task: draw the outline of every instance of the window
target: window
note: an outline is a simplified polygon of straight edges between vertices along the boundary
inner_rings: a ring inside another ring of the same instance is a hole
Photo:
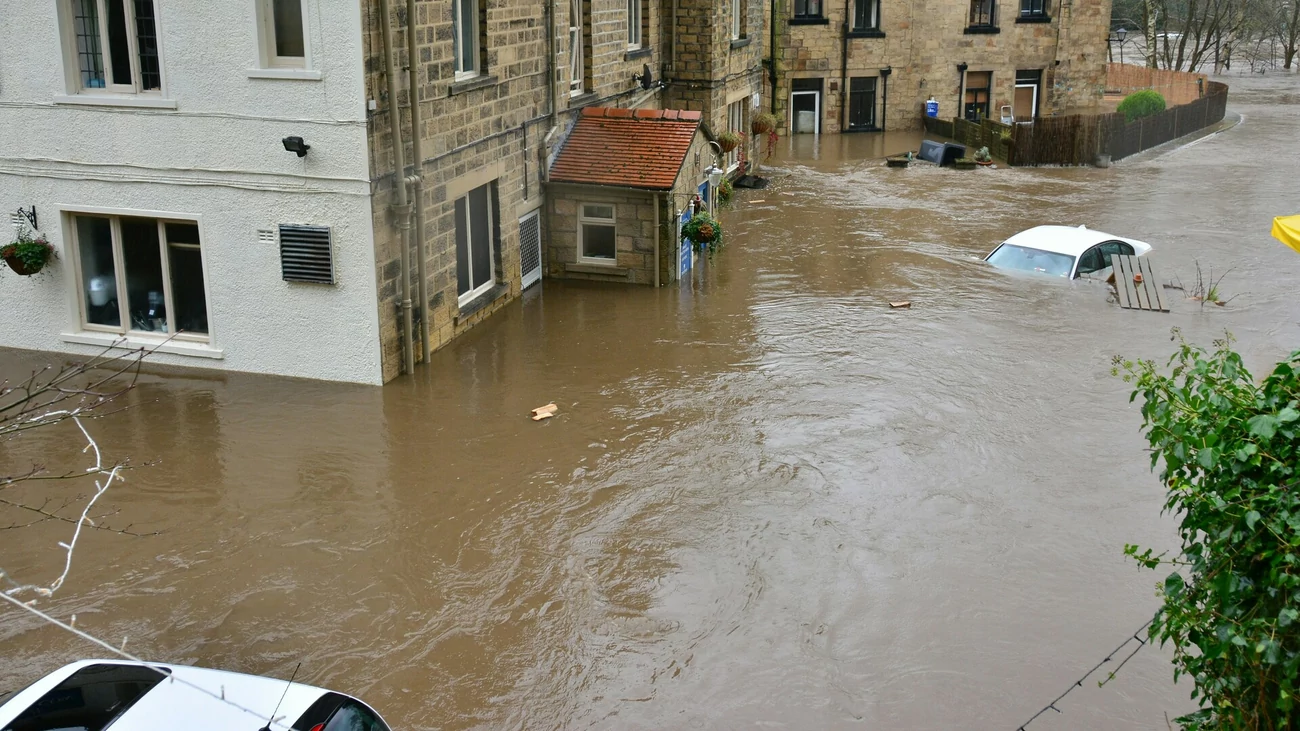
[[[1042,17],[1047,15],[1047,0],[1020,0],[1020,13],[1021,17]]]
[[[77,729],[81,731],[103,731],[143,696],[169,676],[170,670],[161,668],[102,663],[83,667],[72,674],[18,715],[6,729]]]
[[[744,10],[745,0],[730,0],[731,12],[731,40],[738,40],[744,37]]]
[[[991,72],[987,71],[981,72],[968,72],[965,81],[966,88],[965,92],[964,117],[968,120],[977,122],[981,119],[990,116]]]
[[[495,284],[495,274],[499,235],[496,227],[494,183],[489,183],[472,190],[465,196],[456,200],[455,209],[458,303],[462,307],[489,291]]]
[[[132,217],[76,214],[72,218],[80,285],[81,310],[84,329],[121,333],[152,333],[175,334],[178,339],[208,340],[209,329],[203,263],[198,224],[193,221]]]
[[[821,18],[823,14],[822,9],[822,0],[795,0],[794,5],[794,18]]]
[[[1092,273],[1099,271],[1109,266],[1107,258],[1102,256],[1101,246],[1094,246],[1086,251],[1079,259],[1075,275],[1076,278],[1080,275]]]
[[[728,105],[728,120],[727,127],[728,131],[738,134],[742,139],[742,144],[726,154],[725,164],[728,172],[738,167],[742,149],[746,136],[744,115],[746,100],[741,100]]]
[[[104,91],[139,94],[161,91],[161,74],[155,12],[153,0],[71,0],[72,39],[74,43],[79,90],[84,91]]]
[[[584,31],[584,0],[570,0],[569,27],[569,57],[570,91],[571,96],[579,96],[585,92],[585,78],[584,47],[586,41]]]
[[[996,4],[995,0],[971,0],[970,15],[969,25],[972,27],[992,27],[996,25]]]
[[[876,91],[877,77],[860,77],[850,79],[849,108],[849,130],[866,130],[875,129]]]
[[[479,59],[479,17],[478,0],[453,0],[453,51],[455,63],[455,77],[458,81],[476,76],[480,72]]]
[[[262,65],[266,68],[306,68],[306,37],[302,5],[302,0],[259,0],[260,26],[262,49]]]
[[[857,31],[879,30],[880,24],[880,0],[854,0],[852,30]]]
[[[582,204],[580,208],[579,223],[579,260],[613,264],[616,259],[616,233],[615,206],[611,204]]]
[[[637,49],[641,48],[642,42],[642,5],[643,0],[628,0],[628,45],[629,49]]]

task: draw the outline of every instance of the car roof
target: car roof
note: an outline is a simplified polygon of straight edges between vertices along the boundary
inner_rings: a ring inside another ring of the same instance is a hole
[[[142,663],[114,660],[84,660],[69,664],[47,675],[11,698],[0,707],[0,728],[5,728],[27,708],[74,673],[91,665],[110,665],[163,668],[170,672],[171,678],[160,682],[136,701],[111,725],[112,731],[249,731],[261,729],[274,711],[277,719],[271,729],[286,730],[319,698],[330,691],[300,683],[232,672],[165,663]]]
[[[1094,245],[1107,241],[1116,240],[1132,244],[1141,252],[1150,250],[1150,246],[1144,242],[1117,236],[1082,226],[1075,227],[1056,225],[1043,225],[1021,231],[1002,243],[1031,248],[1077,257]]]

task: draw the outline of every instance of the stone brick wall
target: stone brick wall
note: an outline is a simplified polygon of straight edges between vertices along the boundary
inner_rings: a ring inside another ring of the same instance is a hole
[[[551,184],[547,199],[550,235],[547,250],[547,274],[553,277],[621,282],[648,285],[654,285],[655,221],[655,194],[636,190],[606,187]],[[580,262],[578,258],[579,210],[582,204],[609,204],[615,206],[616,260],[609,264]]]
[[[791,79],[822,79],[822,132],[840,132],[847,119],[848,80],[857,77],[877,77],[876,121],[887,130],[919,129],[924,102],[932,95],[940,102],[940,116],[959,116],[963,91],[957,64],[966,63],[970,72],[992,71],[991,115],[997,117],[999,107],[1013,103],[1016,70],[1042,70],[1043,78],[1039,110],[1044,115],[1095,107],[1100,101],[1104,84],[1110,0],[1048,0],[1049,22],[1018,22],[1019,0],[998,0],[996,33],[970,33],[970,0],[881,0],[879,32],[851,34],[845,44],[846,13],[856,0],[828,0],[825,4],[825,24],[800,24],[791,20],[793,0],[777,0],[776,24],[778,39],[776,114],[785,121],[783,133],[789,132]],[[886,67],[892,71],[887,80],[879,78]]]
[[[743,5],[742,38],[732,39],[731,0],[677,0],[677,14],[671,41],[673,52],[666,60],[664,108],[702,111],[706,127],[715,135],[728,130],[728,104],[745,100],[743,124],[750,159],[758,146],[748,133],[748,125],[754,111],[749,101],[754,94],[762,94],[764,74],[763,61],[768,42],[766,0],[733,0]],[[666,13],[670,14],[673,4],[670,0],[663,0]]]

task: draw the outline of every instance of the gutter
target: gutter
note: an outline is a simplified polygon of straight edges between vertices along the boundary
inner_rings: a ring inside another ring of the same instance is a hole
[[[389,96],[389,112],[395,172],[394,184],[397,201],[392,208],[399,235],[401,290],[402,350],[404,373],[411,374],[414,367],[412,309],[410,286],[410,246],[411,208],[407,194],[405,174],[406,168],[398,104],[399,92],[391,33],[390,0],[380,0],[382,39]]]
[[[848,96],[847,61],[849,46],[849,36],[851,4],[852,0],[845,0],[845,10],[844,21],[842,25],[842,39],[841,58],[842,62],[839,119],[839,133],[845,133],[845,126],[846,111]]]
[[[412,156],[414,163],[414,173],[409,179],[413,188],[415,228],[413,234],[417,257],[418,291],[421,318],[420,322],[422,362],[427,365],[431,358],[430,322],[427,267],[427,242],[425,237],[424,181],[422,137],[424,132],[421,123],[418,83],[418,59],[415,28],[416,18],[415,0],[406,0],[407,24],[406,36],[408,59],[408,89],[412,135]]]

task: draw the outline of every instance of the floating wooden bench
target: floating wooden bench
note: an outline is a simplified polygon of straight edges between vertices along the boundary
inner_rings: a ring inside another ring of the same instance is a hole
[[[1113,255],[1111,260],[1119,302],[1121,308],[1165,312],[1169,312],[1161,287],[1151,267],[1150,263],[1146,258],[1128,255]]]

